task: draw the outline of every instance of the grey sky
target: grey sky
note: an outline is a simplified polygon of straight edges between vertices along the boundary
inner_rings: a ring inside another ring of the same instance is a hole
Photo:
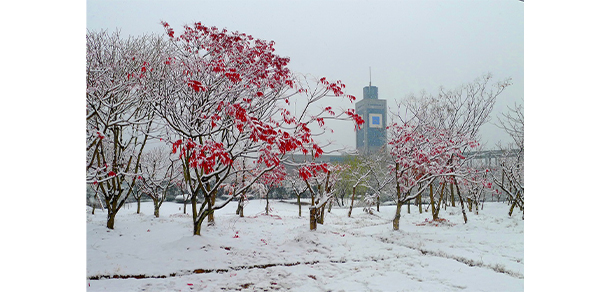
[[[140,35],[147,32],[164,33],[160,21],[165,20],[180,33],[182,25],[200,21],[206,25],[247,33],[257,38],[275,41],[278,55],[291,57],[289,66],[292,71],[341,80],[347,85],[346,92],[356,96],[359,101],[362,97],[362,87],[369,84],[369,66],[372,67],[372,84],[379,87],[379,98],[387,99],[389,108],[395,104],[394,100],[403,98],[410,93],[419,93],[422,89],[434,94],[439,87],[452,88],[471,81],[487,72],[493,73],[495,81],[511,77],[514,84],[503,92],[496,103],[494,117],[509,106],[523,103],[524,87],[524,3],[516,0],[478,1],[241,1],[110,1],[88,0],[87,5],[87,29],[94,30],[120,28],[123,35]],[[508,143],[509,138],[492,124],[482,128],[482,139],[489,149],[500,139]],[[355,133],[348,131],[336,131],[332,139],[344,145],[355,147]]]

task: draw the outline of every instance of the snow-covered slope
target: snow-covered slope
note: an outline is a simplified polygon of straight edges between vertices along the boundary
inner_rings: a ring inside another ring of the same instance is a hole
[[[419,214],[416,207],[408,215],[406,206],[402,207],[401,231],[393,231],[391,221],[395,212],[395,206],[382,206],[381,212],[370,215],[355,209],[351,218],[347,218],[347,210],[334,207],[316,231],[309,231],[308,209],[304,205],[302,217],[298,218],[298,206],[281,202],[272,202],[272,215],[264,215],[265,202],[253,200],[246,206],[244,219],[235,215],[236,202],[215,213],[216,225],[203,227],[202,236],[192,236],[192,218],[181,210],[182,204],[167,202],[162,205],[160,218],[153,217],[153,203],[143,203],[141,214],[135,214],[135,205],[120,211],[116,219],[115,231],[105,228],[105,213],[98,209],[95,215],[87,214],[87,291],[399,291],[524,291],[524,222],[519,214],[508,217],[508,205],[500,203],[486,203],[478,215],[468,213],[468,224],[464,224],[459,209],[449,207],[439,214],[449,222],[438,226],[425,222],[431,219],[430,213]]]

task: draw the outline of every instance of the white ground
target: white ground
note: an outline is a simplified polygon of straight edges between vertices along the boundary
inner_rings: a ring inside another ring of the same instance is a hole
[[[87,208],[87,291],[352,291],[524,291],[524,222],[519,211],[509,218],[507,204],[486,202],[480,214],[468,213],[468,223],[464,224],[458,207],[441,211],[441,216],[451,223],[438,226],[422,223],[431,218],[430,213],[419,214],[417,208],[411,208],[411,215],[403,206],[400,231],[392,231],[391,220],[395,212],[395,206],[385,206],[375,216],[364,213],[361,208],[354,209],[352,218],[347,218],[347,209],[333,208],[331,213],[326,213],[325,225],[318,225],[317,231],[309,231],[308,209],[304,205],[302,217],[298,218],[298,205],[272,201],[272,216],[264,215],[265,201],[253,200],[246,206],[244,219],[235,215],[236,203],[232,202],[226,207],[216,212],[216,226],[202,228],[202,236],[192,236],[192,219],[181,210],[182,204],[167,202],[162,205],[160,218],[154,218],[152,203],[142,203],[142,214],[136,214],[135,203],[117,214],[115,230],[108,230],[105,226],[106,213],[98,208],[93,216]],[[107,279],[113,275],[130,276],[146,276],[147,278]]]

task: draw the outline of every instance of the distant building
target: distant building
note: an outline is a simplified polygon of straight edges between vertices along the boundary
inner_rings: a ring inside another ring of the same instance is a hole
[[[363,99],[356,103],[356,113],[360,115],[365,121],[365,123],[361,129],[357,131],[356,138],[356,147],[359,153],[367,155],[380,151],[381,148],[386,149],[387,104],[386,100],[378,98],[378,87],[370,85],[363,88]]]

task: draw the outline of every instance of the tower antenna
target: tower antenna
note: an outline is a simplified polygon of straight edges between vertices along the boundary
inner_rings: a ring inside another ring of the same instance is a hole
[[[371,72],[371,68],[369,65],[369,76],[370,78],[369,87],[373,86],[372,85],[372,81]]]

